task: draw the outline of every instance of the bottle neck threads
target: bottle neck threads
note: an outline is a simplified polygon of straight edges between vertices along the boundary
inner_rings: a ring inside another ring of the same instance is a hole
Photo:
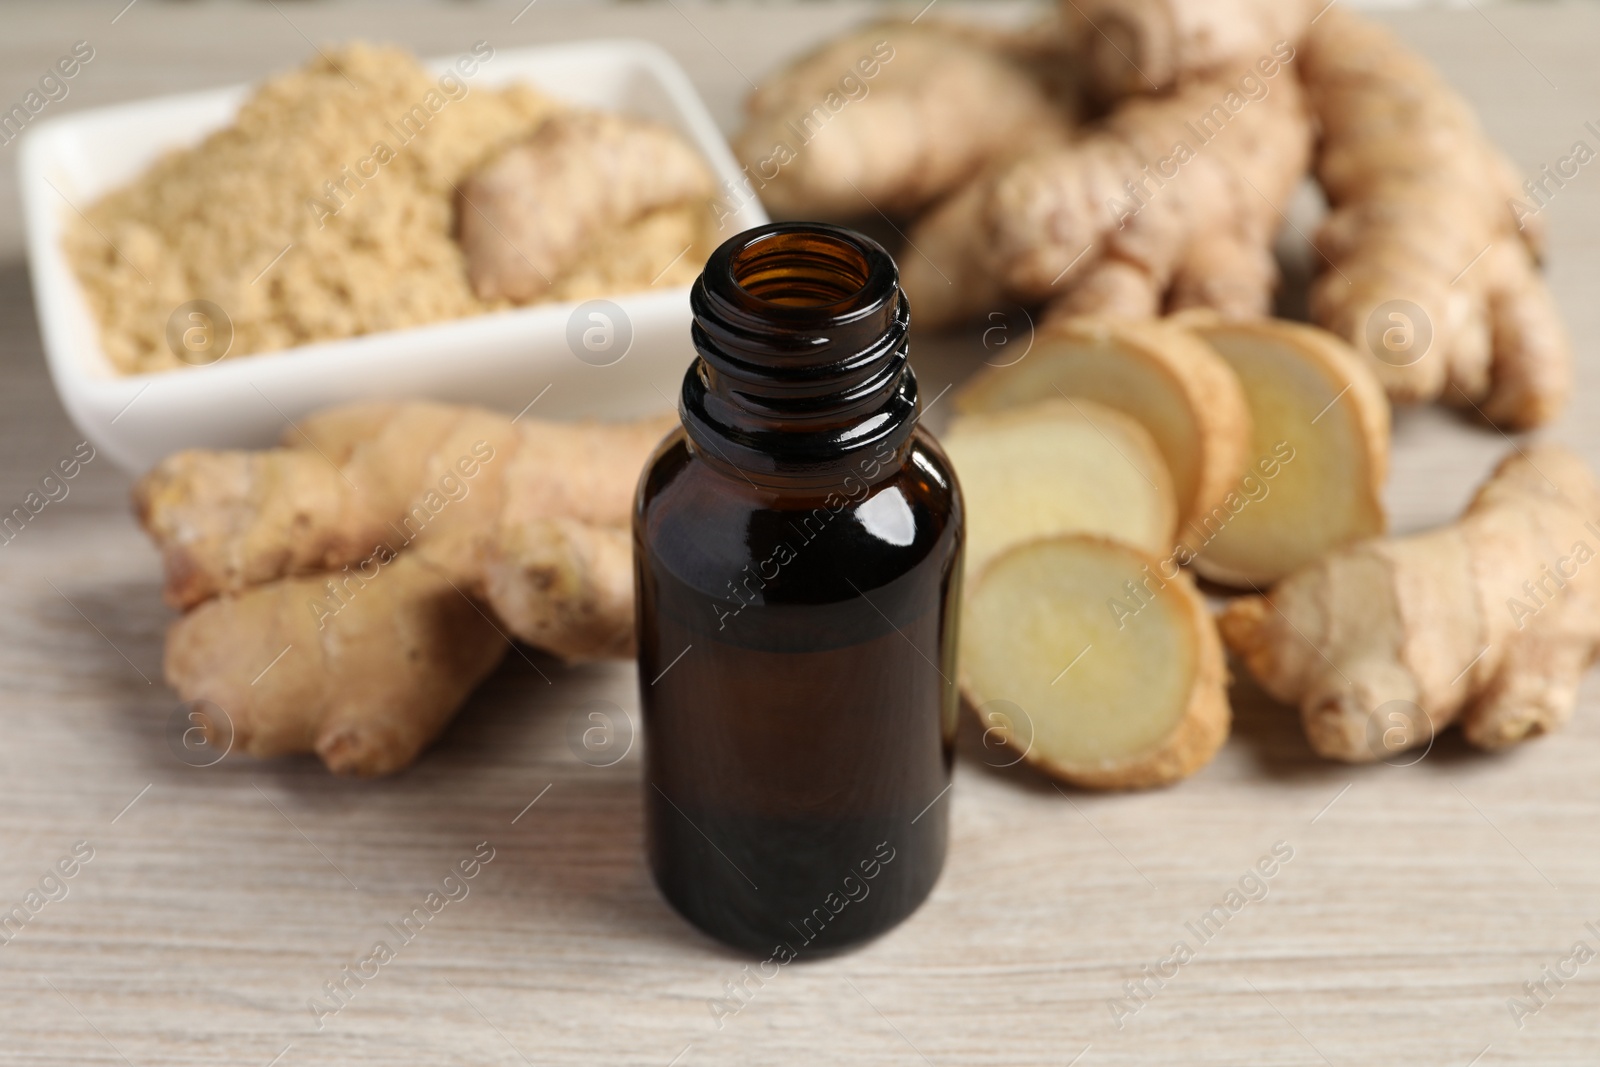
[[[761,475],[783,481],[824,479],[855,466],[862,452],[898,452],[912,432],[917,404],[916,380],[907,362],[909,310],[892,258],[877,242],[846,229],[813,222],[764,225],[737,235],[714,251],[691,292],[692,338],[699,357],[685,376],[679,410],[691,441],[707,460],[731,466],[747,477]]]

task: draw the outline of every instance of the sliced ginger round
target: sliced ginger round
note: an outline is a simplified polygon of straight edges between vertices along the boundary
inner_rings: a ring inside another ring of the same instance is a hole
[[[1194,328],[1236,372],[1250,410],[1252,434],[1248,471],[1220,505],[1186,525],[1186,542],[1200,550],[1194,566],[1206,578],[1238,587],[1265,586],[1345,544],[1384,532],[1385,520],[1379,493],[1387,472],[1390,409],[1381,387],[1366,363],[1343,341],[1320,329],[1280,320],[1195,321]]]
[[[1110,789],[1164,785],[1188,776],[1211,759],[1228,735],[1230,717],[1223,655],[1215,624],[1188,576],[1170,565],[1167,579],[1158,558],[1128,546],[1092,536],[1069,535],[1013,546],[980,573],[966,596],[961,629],[961,688],[982,723],[1034,765],[1052,776],[1087,788]]]
[[[1028,356],[1011,365],[991,367],[973,378],[954,399],[961,413],[993,411],[1060,395],[1089,399],[1135,418],[1152,436],[1172,477],[1181,524],[1179,537],[1186,537],[1188,523],[1205,515],[1236,486],[1250,461],[1251,423],[1244,393],[1233,371],[1214,349],[1189,331],[1168,323],[1081,317],[1040,331]]]
[[[1158,553],[1170,552],[1177,516],[1170,475],[1150,434],[1134,419],[1088,400],[1057,397],[1026,406],[957,418],[942,440],[960,481],[967,512],[966,569],[975,575],[988,561],[1013,544],[1062,533],[1085,532],[1112,538]]]

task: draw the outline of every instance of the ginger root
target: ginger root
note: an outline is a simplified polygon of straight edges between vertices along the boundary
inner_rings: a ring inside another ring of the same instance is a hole
[[[1189,77],[1271,55],[1274,46],[1297,42],[1326,0],[1062,0],[1062,13],[1080,44],[1092,89],[1104,99],[1118,100],[1131,95],[1159,92]]]
[[[1432,740],[1436,732],[1458,720],[1469,744],[1494,750],[1558,728],[1571,716],[1581,675],[1600,653],[1600,572],[1592,564],[1600,544],[1600,487],[1581,459],[1558,445],[1533,445],[1505,458],[1456,523],[1414,536],[1371,540],[1337,551],[1286,578],[1263,597],[1237,599],[1221,614],[1221,629],[1228,645],[1274,698],[1299,706],[1306,736],[1319,755],[1347,761],[1371,761]]]
[[[989,367],[969,381],[952,399],[958,411],[967,414],[996,410],[1063,395],[1096,402],[1135,418],[1152,437],[1173,479],[1180,524],[1179,539],[1193,541],[1187,526],[1200,523],[1235,489],[1250,460],[1251,418],[1237,374],[1208,344],[1176,324],[1087,317],[1067,320],[1039,331],[1025,357],[1010,365]]]
[[[754,98],[743,151],[761,195],[781,213],[862,215],[869,207],[916,216],[901,256],[902,280],[920,325],[941,328],[1020,305],[1046,304],[1045,325],[1094,314],[1143,319],[1196,307],[1248,319],[1269,314],[1279,273],[1271,248],[1292,193],[1313,169],[1333,209],[1315,239],[1325,262],[1309,294],[1312,319],[1368,355],[1388,395],[1398,403],[1447,399],[1509,429],[1550,422],[1570,392],[1571,345],[1537,265],[1544,220],[1464,102],[1431,68],[1382,29],[1324,0],[1061,0],[1059,20],[1006,37],[975,27],[893,27],[860,31],[814,52]],[[834,83],[877,33],[905,45],[860,100],[842,97]],[[1111,110],[1082,130],[1062,119],[1085,87]],[[1075,71],[1064,84],[1046,88],[1050,67]],[[1011,66],[1012,89],[990,76],[995,63]],[[816,126],[792,149],[787,136],[806,122]]]
[[[568,516],[506,524],[482,566],[482,594],[509,630],[527,643],[569,660],[630,657],[634,650],[632,532],[625,524],[592,525]]]
[[[233,748],[261,758],[314,751],[333,772],[365,776],[389,774],[406,766],[438,735],[477,684],[499,663],[508,645],[484,612],[452,585],[447,575],[419,553],[394,557],[359,592],[346,585],[347,604],[323,624],[313,609],[328,599],[323,577],[287,578],[203,602],[171,625],[163,668],[168,681],[186,701],[203,701],[195,709],[211,743],[231,737]],[[213,722],[213,705],[226,716],[226,723]]]
[[[168,633],[165,675],[185,701],[210,701],[229,717],[235,748],[261,757],[315,750],[334,771],[363,775],[386,774],[410,764],[504,653],[510,633],[566,659],[626,656],[632,649],[632,569],[628,531],[635,482],[647,456],[672,424],[670,415],[617,425],[521,421],[480,409],[439,404],[375,402],[321,411],[286,433],[284,447],[262,452],[183,452],[168,458],[135,487],[136,511],[165,559],[168,603],[188,611]]]
[[[381,543],[394,551],[423,535],[435,541],[498,512],[502,469],[518,435],[506,417],[487,411],[436,404],[401,404],[377,402],[344,406],[315,414],[284,433],[283,448],[260,451],[185,451],[170,456],[142,478],[133,491],[136,515],[162,553],[166,576],[165,597],[170,605],[183,610],[214,596],[237,592],[278,578],[332,571],[367,560]],[[436,547],[458,553],[465,547],[456,541]],[[462,560],[454,569],[466,574],[471,565]],[[493,477],[480,477],[486,464]]]
[[[1281,221],[1280,211],[1308,167],[1312,129],[1297,82],[1274,57],[1269,78],[1246,66],[1187,82],[1168,96],[1131,98],[1078,140],[1064,147],[1049,147],[984,173],[920,219],[908,237],[913,251],[901,257],[902,282],[921,323],[944,326],[1011,305],[1051,301],[1050,317],[1101,313],[1140,319],[1199,305],[1236,317],[1267,314],[1278,272],[1269,247]]]
[[[1135,419],[1089,400],[1057,396],[1025,406],[956,418],[941,442],[960,480],[967,519],[964,568],[968,574],[980,573],[989,561],[1017,543],[1058,534],[1084,532],[1119,540],[1155,554],[1171,549],[1177,515],[1171,479],[1152,436]]]
[[[1470,108],[1431,67],[1380,27],[1335,6],[1318,19],[1302,44],[1301,66],[1306,89],[1322,131],[1315,171],[1333,209],[1315,241],[1329,265],[1313,284],[1312,318],[1367,354],[1392,399],[1402,403],[1436,400],[1469,405],[1500,426],[1525,429],[1550,421],[1561,409],[1570,385],[1570,345],[1551,296],[1533,258],[1542,236],[1536,227],[1523,228],[1513,204],[1523,195],[1510,165],[1487,139]]]
[[[908,216],[965,182],[995,158],[1015,154],[1019,147],[1065,138],[1069,113],[1026,68],[966,28],[931,22],[919,25],[896,21],[871,25],[842,36],[801,57],[755,90],[746,101],[749,120],[734,145],[764,203],[778,215],[845,219],[874,213],[874,208],[895,216]]]
[[[705,161],[677,132],[658,124],[608,113],[572,112],[549,118],[527,139],[504,150],[467,178],[460,190],[459,229],[469,279],[479,300],[507,299],[523,304],[548,293],[603,235],[633,224],[651,213],[677,207],[698,208],[708,221],[715,182]]]
[[[983,726],[1051,776],[1091,789],[1121,789],[1164,785],[1186,777],[1210,761],[1227,737],[1231,715],[1226,692],[1227,674],[1215,623],[1187,575],[1175,569],[1167,580],[1151,576],[1162,566],[1155,557],[1129,546],[1086,535],[1068,535],[1014,546],[978,574],[968,594],[962,622],[961,688]],[[1137,612],[1112,610],[1137,587],[1143,598]]]

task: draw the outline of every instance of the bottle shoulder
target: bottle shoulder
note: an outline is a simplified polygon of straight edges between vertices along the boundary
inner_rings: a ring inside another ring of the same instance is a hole
[[[746,572],[760,576],[767,600],[801,603],[831,602],[896,581],[926,563],[933,572],[944,573],[959,556],[964,522],[960,493],[950,464],[933,439],[919,428],[900,451],[868,455],[846,471],[804,487],[771,487],[697,454],[682,432],[667,437],[643,472],[636,504],[635,535],[641,562],[693,587],[714,592]]]

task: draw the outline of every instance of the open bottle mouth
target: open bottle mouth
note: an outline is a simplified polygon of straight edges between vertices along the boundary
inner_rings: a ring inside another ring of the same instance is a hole
[[[759,360],[764,353],[826,350],[835,359],[870,348],[876,340],[892,332],[904,302],[893,257],[876,241],[846,228],[821,223],[789,222],[770,224],[742,232],[722,244],[710,256],[691,297],[697,322],[732,357]]]
[[[875,255],[883,250],[874,244],[869,246],[857,235],[847,235],[827,229],[809,227],[802,229],[779,229],[755,233],[748,242],[732,250],[728,266],[735,286],[756,301],[777,306],[810,309],[816,313],[845,310],[862,299],[872,279]]]

